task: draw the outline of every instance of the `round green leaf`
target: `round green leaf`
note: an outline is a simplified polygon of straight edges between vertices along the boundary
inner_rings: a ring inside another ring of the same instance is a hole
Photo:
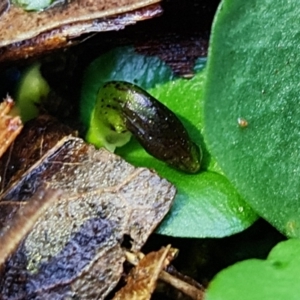
[[[42,76],[40,70],[40,63],[35,63],[25,70],[25,72],[23,73],[17,88],[16,98],[17,106],[20,112],[21,118],[24,123],[38,116],[39,112],[39,107],[43,99],[46,98],[50,90],[49,84],[47,82]]]
[[[160,172],[162,176],[170,179],[178,189],[178,193],[174,204],[170,212],[158,229],[159,233],[168,235],[184,237],[221,237],[235,233],[243,230],[250,225],[256,220],[256,216],[250,208],[245,203],[226,177],[221,174],[205,171],[196,175],[192,178],[178,173],[170,175],[166,172]]]
[[[204,66],[203,58],[198,60],[195,67],[196,75],[191,80],[174,78],[168,66],[155,57],[147,57],[134,53],[133,48],[118,48],[98,58],[87,71],[85,78],[91,82],[84,82],[82,105],[83,119],[88,119],[87,107],[90,113],[93,108],[98,90],[104,82],[112,80],[123,80],[140,85],[178,115],[189,133],[193,141],[202,146],[204,153],[202,172],[194,175],[185,174],[169,167],[164,163],[152,157],[133,139],[125,146],[115,151],[133,165],[154,168],[159,174],[175,184],[178,191],[174,204],[170,212],[158,229],[159,233],[176,236],[187,237],[223,237],[243,230],[249,226],[256,220],[257,216],[253,211],[243,200],[225,177],[212,171],[217,171],[218,167],[214,160],[206,150],[201,133],[203,128],[202,115],[202,88],[205,74],[202,70]],[[115,61],[108,67],[108,61]],[[141,70],[145,71],[136,75]]]
[[[246,1],[236,0],[224,0],[218,11],[212,30],[204,98],[205,134],[207,145],[226,175],[245,199],[254,209],[282,232],[291,237],[300,237],[300,164],[300,107],[299,103],[300,61],[299,48],[300,24],[300,7],[298,1],[292,0],[287,3],[283,1],[259,0]]]
[[[279,243],[270,253],[266,261],[263,260],[253,259],[240,262],[222,271],[214,278],[210,284],[206,294],[205,300],[268,300],[280,299],[281,300],[298,300],[300,293],[299,276],[300,278],[300,240],[292,239],[287,241]]]

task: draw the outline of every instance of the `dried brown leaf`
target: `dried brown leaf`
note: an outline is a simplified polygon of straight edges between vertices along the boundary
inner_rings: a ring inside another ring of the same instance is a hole
[[[174,269],[172,265],[168,266],[171,261],[177,256],[178,250],[171,247],[168,252],[168,256],[166,257],[165,264],[168,270],[173,269],[171,274],[163,270],[160,271],[159,276],[156,280],[159,279],[165,283],[169,284],[171,286],[176,289],[176,293],[182,293],[186,295],[191,299],[198,300],[204,300],[204,290],[203,286],[191,278],[187,276],[183,275]],[[140,260],[144,258],[144,254],[140,252],[136,253],[126,252],[126,260],[130,263],[135,266],[139,265]],[[138,300],[143,300],[142,296],[148,297],[148,293],[142,293],[142,289],[138,294],[142,298]],[[181,294],[178,299],[182,299],[182,294]],[[130,294],[130,288],[129,291]]]
[[[148,254],[140,260],[138,264],[130,273],[127,279],[127,284],[121,290],[117,292],[113,299],[114,300],[147,300],[151,298],[151,296],[155,289],[157,281],[162,270],[169,264],[171,259],[177,251],[175,251],[169,246],[163,248],[156,252],[152,252]]]
[[[10,115],[10,113],[14,105],[14,103],[12,99],[8,96],[1,104],[0,102],[0,158],[4,154],[7,149],[15,139],[17,136],[21,131],[23,126],[21,120],[19,116],[14,116]],[[0,180],[1,182],[1,178],[0,176]]]
[[[80,138],[68,136],[61,140],[20,176],[18,181],[3,192],[1,205],[6,205],[7,200],[27,200],[25,207],[32,204],[30,198],[46,184],[48,188],[62,191],[59,200],[52,204],[38,220],[18,249],[5,264],[2,279],[0,283],[0,294],[12,300],[12,295],[18,299],[38,299],[39,294],[44,299],[64,299],[75,295],[83,299],[103,299],[117,283],[123,270],[124,253],[120,246],[125,234],[132,237],[132,250],[139,250],[153,230],[169,210],[175,195],[175,188],[169,183],[150,170],[143,168],[135,168],[119,157],[105,150],[96,150],[93,146],[85,144]],[[12,212],[11,223],[16,220]],[[20,202],[16,201],[15,205],[20,206]]]
[[[71,44],[73,39],[78,37],[84,33],[105,31],[122,29],[127,25],[136,23],[138,21],[148,19],[159,15],[163,12],[161,8],[157,3],[161,0],[133,0],[113,1],[97,0],[93,1],[87,0],[74,0],[62,5],[58,5],[41,12],[27,12],[20,8],[12,5],[4,15],[0,19],[0,61],[30,56],[57,48],[68,46]]]
[[[31,167],[60,140],[67,135],[76,135],[76,132],[67,126],[60,123],[54,118],[46,115],[43,115],[38,118],[30,121],[25,124],[21,135],[10,147],[0,159],[0,176],[1,180],[0,191],[0,199],[3,191],[10,185],[12,185],[17,182],[24,173]]]

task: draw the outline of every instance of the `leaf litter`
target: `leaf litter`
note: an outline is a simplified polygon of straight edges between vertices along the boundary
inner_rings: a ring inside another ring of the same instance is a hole
[[[144,300],[149,299],[155,288],[159,280],[163,281],[171,286],[175,287],[179,296],[175,296],[175,299],[184,299],[181,293],[187,295],[188,299],[202,300],[204,297],[204,287],[193,279],[179,273],[170,263],[178,254],[178,249],[173,248],[169,245],[162,248],[158,251],[151,252],[146,255],[140,252],[136,253],[126,252],[126,260],[136,266],[128,275],[127,281],[127,285],[118,292],[113,300],[124,299],[133,299]],[[168,272],[164,271],[167,267]]]
[[[126,0],[121,2],[109,1],[95,1],[83,0],[61,1],[62,3],[41,11],[35,12],[31,11],[29,12],[16,5],[10,5],[1,0],[0,9],[0,62],[4,62],[43,54],[57,48],[68,47],[72,44],[77,44],[87,36],[80,38],[81,35],[99,32],[123,29],[127,25],[135,24],[136,22],[149,19],[158,16],[163,12],[158,0]]]
[[[55,146],[57,142],[65,136],[70,135],[76,136],[76,132],[67,126],[58,122],[56,119],[47,115],[41,115],[39,118],[28,122],[22,130],[22,137],[15,140],[13,146],[8,149],[0,160],[0,174],[1,178],[0,199],[3,198],[3,193],[6,187],[14,185],[28,169],[32,166],[48,151]]]
[[[141,259],[135,268],[129,273],[126,286],[116,293],[113,300],[145,300],[150,299],[152,294],[155,289],[157,281],[161,272],[170,262],[177,254],[177,250],[173,249],[168,245],[167,247],[163,247],[158,251],[149,253]]]
[[[38,299],[42,298],[65,299],[75,295],[83,299],[103,299],[115,287],[121,276],[125,259],[122,243],[125,235],[131,236],[131,251],[139,251],[149,236],[171,207],[176,191],[174,186],[151,170],[144,168],[135,168],[119,157],[103,149],[98,150],[71,134],[51,135],[56,137],[55,145],[48,145],[49,141],[45,136],[33,135],[32,131],[43,128],[47,132],[45,127],[32,123],[29,128],[25,128],[20,137],[22,141],[30,142],[34,151],[28,151],[28,155],[39,159],[23,160],[18,166],[18,176],[12,179],[16,174],[5,180],[11,183],[6,185],[0,196],[1,209],[7,213],[5,217],[1,214],[2,230],[0,234],[2,249],[5,253],[4,258],[8,257],[2,265],[0,286],[1,294],[6,299]],[[16,154],[15,158],[20,160],[12,145],[8,152]],[[55,132],[54,124],[51,129]],[[36,149],[43,149],[39,153]]]
[[[10,145],[16,138],[21,131],[23,127],[22,122],[19,116],[14,116],[11,114],[14,104],[14,102],[8,95],[4,101],[0,103],[0,157],[2,156]]]

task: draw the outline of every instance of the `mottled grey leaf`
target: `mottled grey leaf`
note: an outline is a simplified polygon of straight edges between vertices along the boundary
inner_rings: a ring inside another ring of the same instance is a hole
[[[117,283],[123,270],[124,255],[121,245],[125,235],[129,235],[132,240],[131,249],[135,251],[140,249],[151,233],[169,210],[175,195],[175,188],[168,182],[149,169],[134,167],[119,157],[103,149],[97,150],[79,138],[68,136],[62,139],[19,177],[18,181],[4,191],[0,205],[8,210],[9,205],[21,206],[21,211],[32,204],[32,197],[46,185],[48,189],[61,191],[61,196],[41,216],[17,250],[5,264],[0,285],[1,294],[6,295],[8,299],[14,299],[12,295],[18,299],[41,299],[64,299],[75,296],[81,299],[103,299]],[[16,212],[11,208],[11,218],[7,218],[6,222],[14,224]]]

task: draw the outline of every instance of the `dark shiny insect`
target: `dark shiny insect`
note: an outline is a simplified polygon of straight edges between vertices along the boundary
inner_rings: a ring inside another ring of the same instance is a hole
[[[114,131],[119,133],[123,133],[127,130],[131,132],[148,153],[156,158],[165,162],[171,166],[187,173],[195,173],[199,171],[201,158],[201,150],[190,138],[188,133],[179,119],[172,111],[145,91],[137,86],[126,82],[113,81],[105,84],[99,93],[97,102],[99,106],[97,110],[96,115],[101,118],[103,124]]]

